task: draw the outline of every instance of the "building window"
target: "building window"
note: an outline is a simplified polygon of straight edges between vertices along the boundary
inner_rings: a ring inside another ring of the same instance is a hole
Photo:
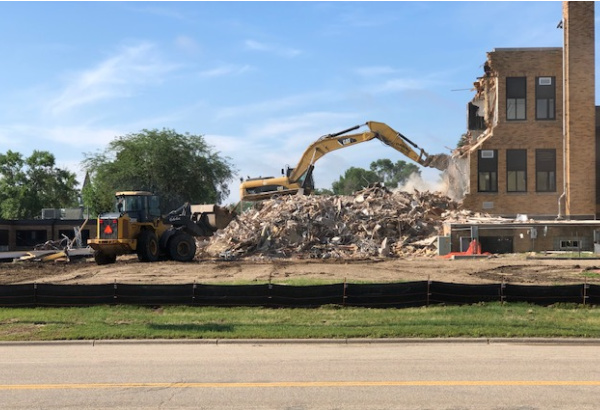
[[[541,192],[556,192],[556,149],[538,149],[536,152],[536,191]]]
[[[506,77],[506,112],[507,120],[526,120],[526,77]]]
[[[497,155],[497,150],[478,150],[478,192],[498,192],[497,175],[498,164]]]
[[[508,149],[506,153],[507,173],[507,192],[527,192],[526,178],[527,172],[527,150],[523,149]]]
[[[37,245],[45,243],[47,240],[47,230],[16,230],[16,246],[21,247],[33,247]]]
[[[555,120],[555,77],[536,77],[536,120]]]

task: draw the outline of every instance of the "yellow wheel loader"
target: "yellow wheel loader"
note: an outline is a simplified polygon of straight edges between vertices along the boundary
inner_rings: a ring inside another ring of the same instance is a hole
[[[216,230],[225,228],[235,217],[235,213],[215,205],[191,205],[187,203],[165,216],[161,215],[158,196],[146,191],[126,191],[116,193],[116,211],[99,215],[97,223],[97,234],[95,239],[88,240],[89,246],[94,249],[94,259],[98,265],[114,263],[119,255],[136,253],[141,262],[153,262],[164,259],[186,262],[193,260],[196,252],[195,237],[210,237]]]

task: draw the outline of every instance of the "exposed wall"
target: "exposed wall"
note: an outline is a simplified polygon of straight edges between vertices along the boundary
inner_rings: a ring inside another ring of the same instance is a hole
[[[487,103],[486,116],[486,124],[497,124],[491,127],[491,136],[476,148],[490,150],[498,149],[498,192],[488,193],[478,192],[478,162],[477,149],[469,154],[470,192],[463,200],[463,206],[468,209],[499,215],[529,214],[534,215],[556,215],[558,211],[558,202],[559,192],[536,192],[535,179],[535,150],[540,148],[556,150],[557,174],[557,187],[562,186],[562,104],[556,103],[556,114],[554,120],[536,120],[535,105],[535,77],[550,76],[555,78],[556,86],[556,102],[562,101],[562,48],[538,48],[536,49],[497,49],[488,54],[489,77],[483,79]],[[527,93],[526,120],[506,121],[506,77],[527,77]],[[517,193],[507,192],[506,149],[527,149],[527,191]],[[494,90],[491,97],[489,90]]]
[[[86,239],[96,238],[96,220],[90,220],[83,226],[84,220],[46,220],[0,220],[0,251],[33,250],[34,246],[42,244],[48,241],[58,241],[63,239],[63,234],[71,238],[74,238],[74,228],[81,228],[81,234],[85,244]]]

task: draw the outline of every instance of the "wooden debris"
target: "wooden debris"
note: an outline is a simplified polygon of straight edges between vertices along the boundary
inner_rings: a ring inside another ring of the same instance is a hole
[[[392,192],[380,186],[375,186],[360,191],[351,196],[286,196],[265,201],[256,208],[243,213],[224,230],[218,231],[204,250],[211,256],[218,256],[226,258],[243,257],[290,257],[327,259],[332,258],[343,258],[356,259],[418,255],[436,255],[435,237],[440,234],[444,219],[458,212],[458,203],[439,193],[415,191],[411,194],[403,191]]]

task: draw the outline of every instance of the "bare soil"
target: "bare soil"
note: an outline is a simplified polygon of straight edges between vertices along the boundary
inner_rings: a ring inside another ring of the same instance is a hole
[[[429,280],[443,282],[471,284],[497,283],[501,282],[532,285],[553,285],[591,283],[600,284],[600,259],[529,259],[524,255],[503,255],[482,258],[449,260],[437,257],[421,257],[396,259],[350,261],[346,260],[282,259],[266,261],[242,260],[229,261],[217,260],[205,260],[183,263],[170,261],[151,263],[138,262],[136,256],[122,256],[112,265],[97,266],[92,259],[75,262],[24,262],[0,263],[0,284],[52,283],[57,284],[101,284],[112,283],[151,284],[218,283],[264,283],[270,280],[274,283],[284,283],[293,279],[308,278],[330,283],[343,282],[393,282]]]

